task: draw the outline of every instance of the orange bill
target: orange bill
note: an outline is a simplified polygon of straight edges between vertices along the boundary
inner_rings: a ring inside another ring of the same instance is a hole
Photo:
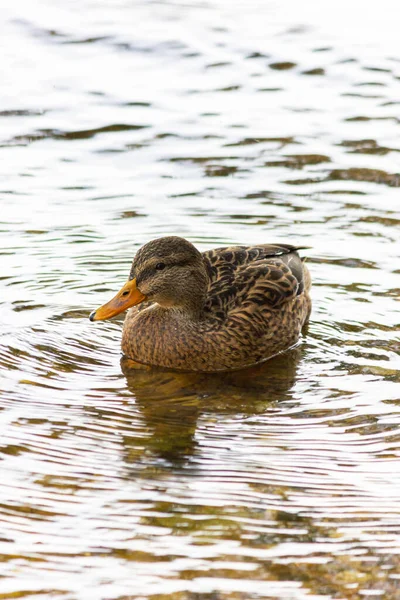
[[[136,285],[136,279],[132,279],[126,283],[118,293],[110,301],[91,313],[89,317],[91,321],[105,320],[115,316],[136,305],[146,300],[146,296],[139,291]]]

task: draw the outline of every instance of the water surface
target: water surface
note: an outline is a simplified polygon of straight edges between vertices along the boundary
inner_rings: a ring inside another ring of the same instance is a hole
[[[83,0],[79,2],[35,1],[7,3],[2,12],[2,93],[0,99],[1,216],[0,407],[0,597],[72,600],[243,600],[263,598],[294,600],[400,598],[400,334],[399,87],[398,5],[387,0],[365,10],[365,3],[269,2]],[[125,283],[133,254],[145,241],[170,234],[185,236],[202,249],[234,243],[288,242],[306,246],[312,278],[314,308],[309,330],[298,348],[246,373],[207,376],[130,370],[120,359],[121,319],[92,325],[86,317]]]

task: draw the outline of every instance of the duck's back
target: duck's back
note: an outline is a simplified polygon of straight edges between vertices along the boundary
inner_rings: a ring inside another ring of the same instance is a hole
[[[208,251],[203,254],[209,278],[209,285],[206,306],[206,312],[218,319],[225,320],[242,309],[253,307],[256,312],[263,307],[267,309],[280,307],[299,296],[307,295],[311,285],[311,281],[308,270],[297,252],[301,248],[290,245],[276,244],[268,244],[256,246],[236,246],[216,249]]]

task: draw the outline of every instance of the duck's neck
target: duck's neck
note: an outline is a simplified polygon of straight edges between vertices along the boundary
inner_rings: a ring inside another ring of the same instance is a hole
[[[200,269],[199,267],[193,270],[188,278],[181,282],[178,292],[177,297],[165,302],[165,301],[158,303],[162,309],[169,312],[170,316],[175,315],[178,320],[200,321],[204,319],[204,308],[206,300],[209,279],[203,262]]]
[[[202,321],[204,318],[204,299],[201,305],[189,305],[174,307],[167,309],[173,313],[179,321],[189,321],[193,322]]]

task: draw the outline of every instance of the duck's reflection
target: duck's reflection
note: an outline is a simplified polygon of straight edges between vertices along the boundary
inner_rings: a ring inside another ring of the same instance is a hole
[[[219,374],[182,373],[168,371],[139,369],[130,359],[125,358],[121,359],[121,367],[126,378],[128,387],[134,397],[147,425],[149,437],[146,441],[146,453],[177,463],[187,460],[196,450],[196,429],[198,420],[201,415],[212,414],[217,418],[223,414],[248,415],[262,413],[274,403],[290,397],[290,391],[296,381],[296,371],[301,355],[300,349],[296,348],[261,365],[241,371]],[[131,438],[124,438],[125,459],[130,463],[136,462],[138,458],[137,443]]]

